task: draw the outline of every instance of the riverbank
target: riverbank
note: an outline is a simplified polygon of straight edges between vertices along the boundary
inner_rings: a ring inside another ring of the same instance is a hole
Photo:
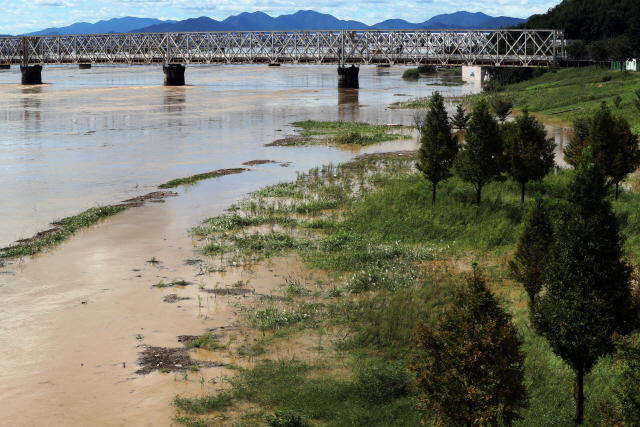
[[[437,203],[432,207],[426,182],[414,169],[415,153],[367,156],[355,161],[312,169],[294,181],[268,186],[249,195],[229,213],[210,219],[192,231],[200,239],[199,250],[211,271],[221,271],[240,265],[248,271],[263,266],[278,266],[282,256],[299,260],[310,270],[281,277],[270,299],[252,297],[263,285],[258,277],[235,287],[246,290],[247,299],[237,302],[237,342],[216,352],[237,359],[233,370],[214,392],[178,395],[174,400],[175,422],[187,426],[262,426],[269,415],[301,417],[318,426],[417,426],[422,415],[416,409],[410,378],[404,369],[416,324],[424,322],[433,326],[451,301],[475,259],[484,270],[494,291],[507,307],[525,341],[527,384],[532,396],[530,408],[523,412],[522,426],[570,426],[574,403],[571,393],[573,374],[528,327],[525,292],[509,278],[506,271],[526,208],[519,201],[519,187],[511,182],[493,183],[485,189],[482,207],[475,207],[473,188],[454,177],[439,188]],[[587,425],[599,425],[596,397],[608,403],[617,371],[611,359],[604,359],[587,378]],[[634,236],[640,224],[636,209],[640,196],[630,188],[613,204],[623,223],[627,252],[632,259],[640,258],[640,241]],[[564,203],[570,171],[561,171],[528,188],[527,199],[539,191],[554,207]]]
[[[633,103],[633,99],[638,99],[634,92],[640,88],[640,73],[612,71],[606,68],[592,66],[581,68],[571,68],[559,69],[555,72],[548,72],[540,77],[519,83],[502,86],[500,91],[492,94],[485,92],[472,96],[472,100],[480,97],[497,96],[509,97],[517,110],[528,109],[546,122],[551,123],[571,125],[575,118],[588,115],[603,101],[607,102],[612,109],[615,115],[620,115],[629,121],[634,133],[640,134],[640,113]],[[614,101],[618,95],[621,99],[620,107],[615,106]]]

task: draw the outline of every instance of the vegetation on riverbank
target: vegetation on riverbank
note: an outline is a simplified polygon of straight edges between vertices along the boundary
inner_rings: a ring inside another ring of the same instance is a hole
[[[512,182],[493,182],[484,189],[482,205],[475,205],[475,189],[455,176],[438,186],[438,204],[431,205],[431,189],[423,176],[412,168],[415,159],[399,160],[367,158],[345,164],[312,169],[293,182],[266,187],[243,201],[238,212],[209,220],[193,232],[208,239],[202,247],[216,246],[215,257],[210,260],[214,269],[233,264],[250,265],[272,255],[294,253],[312,267],[324,270],[330,280],[313,282],[313,277],[289,278],[283,286],[284,299],[260,301],[242,307],[243,325],[265,334],[237,354],[242,357],[262,357],[254,368],[237,370],[227,391],[197,397],[177,396],[175,421],[187,425],[227,425],[260,426],[269,421],[263,417],[281,409],[319,426],[417,426],[422,415],[416,408],[410,378],[404,369],[410,354],[415,325],[422,322],[433,327],[453,300],[455,291],[464,283],[470,260],[476,260],[483,267],[493,290],[515,318],[514,322],[524,342],[525,382],[531,396],[530,407],[522,412],[524,420],[516,425],[537,426],[571,426],[574,401],[571,394],[573,373],[530,328],[526,292],[509,278],[507,267],[529,205],[521,203],[521,186]],[[613,403],[611,391],[620,371],[610,358],[603,358],[584,382],[588,395],[585,426],[598,426],[602,421],[597,402]],[[612,205],[621,222],[627,255],[640,258],[638,193],[627,187]],[[526,187],[528,196],[539,193],[555,219],[567,201],[571,171],[562,170]],[[315,338],[318,357],[309,361],[280,356],[271,348],[278,340],[292,347],[302,335]]]
[[[407,128],[401,126],[393,127],[382,125],[375,125],[363,122],[329,121],[320,121],[308,120],[292,123],[302,137],[309,139],[305,141],[316,141],[319,143],[365,146],[385,141],[389,141],[399,139],[410,139],[414,136],[402,132]]]
[[[237,168],[232,169],[222,169],[211,172],[204,173],[192,175],[187,177],[174,179],[165,183],[159,185],[158,188],[163,189],[174,188],[183,185],[189,185],[203,180],[215,178],[231,174],[241,173],[249,169]]]
[[[76,215],[60,219],[52,223],[55,227],[37,234],[32,238],[20,240],[14,245],[0,249],[0,258],[15,258],[25,256],[35,255],[68,239],[79,229],[88,227],[96,223],[102,219],[112,216],[124,210],[126,207],[118,206],[103,206],[91,208]]]
[[[637,98],[634,92],[640,88],[640,73],[630,72],[615,72],[601,67],[589,66],[591,67],[561,69],[553,73],[546,73],[539,77],[519,83],[498,87],[499,95],[510,98],[517,109],[527,108],[532,112],[544,116],[545,121],[570,124],[577,118],[592,114],[602,101],[606,101],[612,108],[615,115],[619,115],[628,120],[634,133],[640,134],[640,112],[635,106],[633,100]],[[485,92],[471,97],[472,101],[478,98],[496,96],[494,92]],[[614,108],[617,96],[621,99],[619,106]]]

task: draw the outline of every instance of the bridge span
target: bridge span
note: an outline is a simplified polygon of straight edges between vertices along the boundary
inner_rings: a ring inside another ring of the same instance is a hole
[[[266,64],[276,66],[282,64],[333,64],[338,66],[338,87],[358,87],[358,65],[388,65],[489,66],[524,67],[555,66],[558,59],[564,57],[564,30],[507,30],[343,30],[154,33],[102,34],[0,37],[0,69],[6,69],[13,65],[20,65],[22,73],[22,84],[42,84],[41,74],[44,64],[77,64],[81,68],[90,68],[92,64],[163,64],[166,85],[184,85],[186,64]]]

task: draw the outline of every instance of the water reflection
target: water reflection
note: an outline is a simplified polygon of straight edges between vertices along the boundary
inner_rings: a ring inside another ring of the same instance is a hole
[[[359,89],[352,89],[338,88],[338,103],[340,114],[344,116],[343,120],[352,120],[356,117],[359,106]]]
[[[186,87],[170,87],[164,86],[164,111],[168,113],[177,113],[182,112],[186,105]]]
[[[42,86],[38,85],[32,86],[22,86],[21,90],[23,95],[25,95],[22,99],[22,105],[23,115],[22,120],[32,122],[33,127],[30,130],[39,131],[41,127],[41,97],[39,96],[42,92]]]

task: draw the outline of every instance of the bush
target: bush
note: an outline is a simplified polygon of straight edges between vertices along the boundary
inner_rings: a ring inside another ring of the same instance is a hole
[[[436,72],[436,67],[432,65],[420,65],[417,70],[418,70],[419,73],[432,73]]]
[[[311,424],[296,412],[291,410],[275,410],[273,416],[267,414],[265,417],[266,422],[269,427],[311,427]]]
[[[367,400],[374,402],[387,402],[393,399],[406,396],[410,394],[412,389],[411,377],[402,365],[392,365],[381,368],[375,367],[370,367],[360,372],[358,378],[358,386],[360,395]]]
[[[402,76],[402,78],[412,79],[416,79],[420,78],[420,73],[419,69],[415,68],[411,68],[413,69],[409,69],[405,70]]]
[[[610,75],[605,75],[602,77],[602,81],[604,82],[608,82],[612,80],[612,76]]]

